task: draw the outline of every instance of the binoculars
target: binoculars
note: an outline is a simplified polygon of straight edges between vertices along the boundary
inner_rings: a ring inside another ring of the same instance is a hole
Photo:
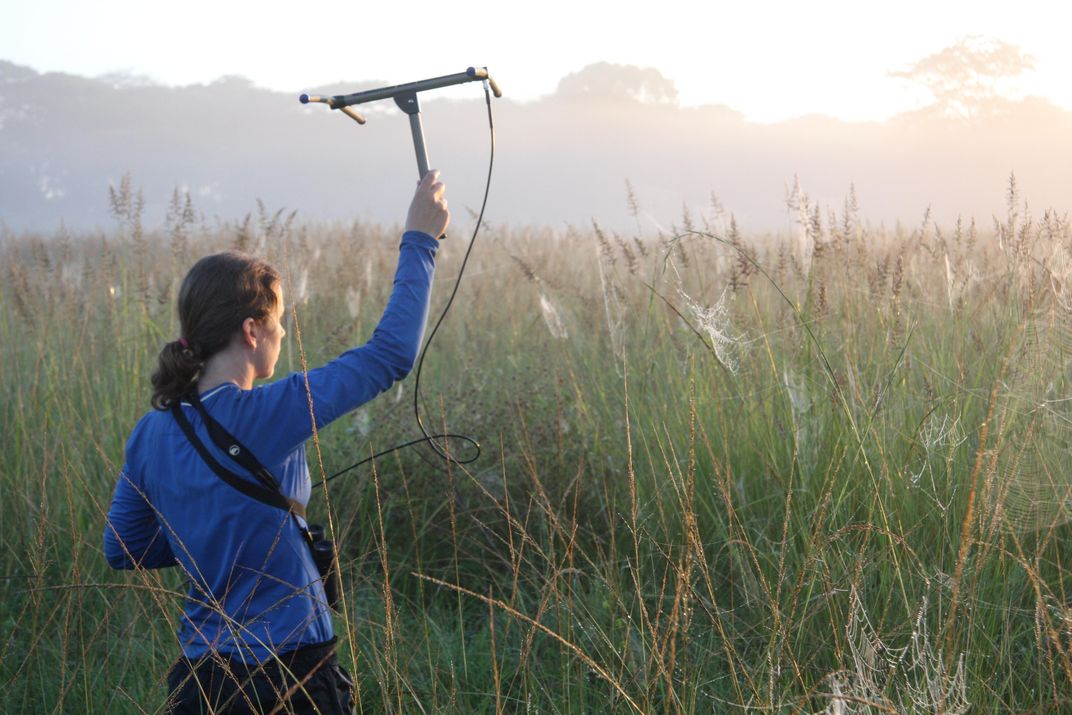
[[[333,609],[337,609],[341,592],[339,571],[336,567],[337,559],[337,554],[334,541],[325,538],[325,530],[323,526],[318,524],[310,524],[308,528],[310,547],[315,565],[323,583],[328,605]]]

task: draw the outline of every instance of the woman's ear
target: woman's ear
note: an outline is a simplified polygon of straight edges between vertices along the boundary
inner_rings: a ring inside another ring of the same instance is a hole
[[[248,347],[255,350],[257,346],[257,322],[252,318],[246,318],[241,325],[243,343]]]

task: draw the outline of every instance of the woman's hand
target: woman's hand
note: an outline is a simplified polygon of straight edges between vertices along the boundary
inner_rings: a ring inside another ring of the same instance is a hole
[[[450,220],[450,215],[447,205],[447,201],[444,195],[445,187],[443,183],[439,181],[439,170],[429,170],[421,180],[410,205],[405,226],[405,230],[421,231],[434,238],[442,238]]]

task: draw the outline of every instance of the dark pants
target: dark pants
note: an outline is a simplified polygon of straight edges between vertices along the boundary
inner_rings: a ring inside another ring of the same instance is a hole
[[[311,645],[281,654],[261,665],[246,665],[239,661],[209,656],[194,662],[181,656],[168,673],[169,700],[166,713],[173,715],[291,713],[330,715],[351,715],[353,683],[346,671],[339,665],[335,654],[336,641]]]

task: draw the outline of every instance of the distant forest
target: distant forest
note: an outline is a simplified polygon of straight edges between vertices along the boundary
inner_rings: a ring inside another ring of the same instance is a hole
[[[961,216],[987,223],[1004,213],[1011,173],[1032,210],[1067,210],[1072,174],[1072,113],[1039,98],[1007,100],[994,90],[996,75],[1023,71],[1024,57],[1004,45],[997,64],[980,49],[965,53],[932,56],[898,75],[925,85],[935,97],[932,106],[881,122],[849,123],[818,115],[759,125],[726,106],[681,107],[673,81],[652,69],[604,63],[591,65],[562,79],[555,92],[531,103],[510,100],[510,77],[498,77],[506,96],[493,102],[497,147],[488,220],[553,226],[588,225],[594,218],[612,229],[655,232],[692,216],[735,221],[744,231],[780,231],[794,224],[786,201],[796,185],[818,206],[840,210],[853,188],[862,218],[875,223],[913,225],[929,210],[931,219],[948,226]],[[33,70],[0,60],[0,224],[9,231],[107,228],[112,225],[107,192],[126,176],[142,191],[146,226],[161,225],[175,191],[189,194],[195,211],[206,222],[236,220],[257,209],[296,211],[300,221],[400,221],[417,174],[407,120],[390,102],[364,107],[369,122],[363,127],[323,105],[302,106],[295,95],[265,90],[240,77],[225,77],[209,84],[170,88],[125,75],[88,78]],[[489,132],[483,93],[475,83],[421,96],[431,164],[442,170],[459,221],[480,204],[488,162]],[[305,89],[318,93],[349,93],[382,83],[362,81]],[[629,206],[627,182],[640,207]]]

